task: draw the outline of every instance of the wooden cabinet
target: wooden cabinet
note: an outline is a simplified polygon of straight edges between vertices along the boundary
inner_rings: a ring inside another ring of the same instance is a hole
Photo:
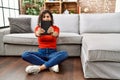
[[[78,11],[78,7],[77,9],[78,5],[77,7],[77,2],[62,2],[62,13],[66,10],[68,10],[70,14],[71,13],[76,13],[77,15]]]
[[[44,5],[44,9],[48,9],[49,10],[53,13],[59,14],[60,12],[61,14],[61,1],[45,1]]]
[[[80,12],[80,5],[79,7],[77,2],[75,2],[61,1],[45,1],[44,5],[44,9],[48,9],[49,10],[53,13],[60,14],[64,13],[65,10],[69,11],[70,14],[79,14]]]

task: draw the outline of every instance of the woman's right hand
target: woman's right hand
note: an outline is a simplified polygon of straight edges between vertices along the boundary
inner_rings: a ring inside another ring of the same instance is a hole
[[[42,34],[46,31],[42,28],[38,28],[38,30],[36,32],[36,36],[41,36],[41,34]]]

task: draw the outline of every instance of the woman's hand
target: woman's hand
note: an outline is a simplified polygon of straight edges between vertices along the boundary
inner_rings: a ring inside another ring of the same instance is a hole
[[[51,34],[55,37],[58,37],[58,32],[54,32]]]
[[[41,34],[42,34],[46,31],[42,28],[38,28],[38,29],[35,33],[36,36],[41,36]]]
[[[49,34],[50,34],[55,37],[58,37],[58,32],[54,31],[53,27],[50,27],[47,32]]]
[[[47,31],[48,34],[52,34],[54,31],[53,27],[49,27]]]

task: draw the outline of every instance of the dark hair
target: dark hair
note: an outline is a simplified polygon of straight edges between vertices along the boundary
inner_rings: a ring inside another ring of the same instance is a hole
[[[44,15],[47,13],[50,15],[51,19],[51,23],[53,26],[53,22],[54,22],[52,13],[48,10],[43,10],[39,15],[38,20],[38,24],[39,26],[41,22]]]

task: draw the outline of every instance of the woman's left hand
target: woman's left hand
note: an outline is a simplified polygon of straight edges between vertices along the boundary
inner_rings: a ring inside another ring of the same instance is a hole
[[[50,27],[47,32],[49,34],[50,34],[55,37],[58,37],[58,32],[54,31],[53,27]]]
[[[54,32],[51,34],[55,37],[58,37],[58,32]]]
[[[47,33],[52,34],[54,31],[55,30],[51,27],[49,27],[47,31]]]

